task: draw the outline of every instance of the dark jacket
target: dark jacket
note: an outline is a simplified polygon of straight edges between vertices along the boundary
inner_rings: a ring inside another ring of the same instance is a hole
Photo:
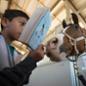
[[[36,66],[36,61],[31,58],[32,57],[27,57],[26,59],[18,64],[11,68],[6,68],[1,71],[0,72],[0,86],[20,86],[24,85],[25,81],[27,81],[27,77],[30,76],[30,75],[32,71]]]

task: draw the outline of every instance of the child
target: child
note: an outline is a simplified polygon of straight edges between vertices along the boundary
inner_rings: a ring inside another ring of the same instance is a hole
[[[23,28],[29,18],[28,15],[23,12],[19,10],[11,9],[7,9],[9,10],[6,10],[1,19],[1,27],[0,42],[0,70],[5,67],[11,67],[15,65],[16,63],[17,62],[13,59],[15,59],[14,54],[14,49],[11,45],[10,47],[10,43],[14,40],[18,40],[19,37],[21,33],[24,28]],[[19,57],[15,58],[18,59],[18,58]]]
[[[9,10],[6,10],[2,17],[1,22],[1,26],[0,41],[0,70],[1,70],[6,67],[11,67],[15,66],[16,62],[17,63],[15,59],[14,61],[15,57],[14,55],[14,51],[15,49],[10,45],[12,41],[17,40],[18,40],[19,37],[21,33],[24,28],[24,26],[29,18],[28,15],[23,12],[19,10],[11,9],[7,9]],[[39,50],[38,52],[41,56],[42,55],[42,57],[38,55],[37,54],[35,55],[34,51],[30,53],[32,53],[32,55],[28,57],[34,57],[36,59],[42,60],[40,59],[43,57],[44,53],[44,52]],[[22,82],[27,83],[28,79],[28,78],[30,75],[32,71],[32,70],[27,74],[28,75],[24,77],[24,81]],[[22,58],[17,57],[16,59],[19,59],[19,61],[20,63],[20,60]],[[32,64],[33,65],[28,68],[30,68],[34,65]]]
[[[36,62],[37,62],[43,58],[44,56],[43,44],[42,46],[41,44],[38,48],[31,53],[30,52],[29,57],[28,59],[28,55],[26,59],[24,59],[24,60],[13,67],[9,68],[4,68],[4,69],[0,71],[0,86],[23,86],[24,85],[26,80],[28,79],[30,75],[32,70],[35,68],[36,68]]]

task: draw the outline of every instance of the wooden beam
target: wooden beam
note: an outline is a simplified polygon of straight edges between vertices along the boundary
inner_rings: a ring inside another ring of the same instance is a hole
[[[21,9],[22,8],[18,5],[18,1],[12,0],[10,8],[16,8],[16,6]]]
[[[61,8],[57,9],[57,11],[53,14],[56,16],[58,16],[65,8],[64,4],[61,6],[59,7]]]
[[[59,3],[61,0],[57,0],[55,4],[54,4],[50,10],[52,11]]]
[[[86,9],[86,1],[81,8],[80,6],[80,9],[78,9],[79,14],[82,10]]]
[[[25,0],[23,7],[23,8],[25,11],[32,0]]]
[[[71,1],[69,0],[65,0],[65,2],[68,6],[69,8],[73,10],[74,14],[75,12],[76,14],[85,27],[86,29],[86,23],[84,19],[81,15],[82,14],[78,13],[78,11]]]
[[[42,6],[46,7],[43,3],[42,1],[38,0],[37,0]],[[45,0],[43,0],[43,1],[44,1]]]
[[[71,14],[70,16],[71,12],[70,14],[70,9],[65,1],[65,5],[64,3],[66,11],[66,19],[64,20],[68,20],[65,22],[70,23],[71,21],[71,16],[70,18]]]
[[[14,4],[24,12],[30,16],[29,13],[24,10],[23,7],[21,7],[14,1],[11,2]],[[16,7],[15,6],[15,8],[16,8]]]
[[[9,9],[11,7],[12,1],[13,0],[8,0],[8,7],[7,8]]]

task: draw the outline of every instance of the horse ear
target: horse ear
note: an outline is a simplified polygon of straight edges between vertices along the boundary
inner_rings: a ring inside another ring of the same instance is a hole
[[[67,27],[66,21],[64,20],[63,19],[62,24],[63,28]]]
[[[79,24],[77,15],[75,13],[71,13],[74,24]]]

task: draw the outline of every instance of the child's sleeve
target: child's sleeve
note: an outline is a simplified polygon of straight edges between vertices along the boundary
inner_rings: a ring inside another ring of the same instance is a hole
[[[27,76],[30,76],[32,71],[36,66],[36,63],[31,57],[27,57],[26,59],[15,66],[11,68],[6,68],[1,71],[0,72],[0,86],[21,86],[26,82],[24,81],[28,81],[26,79],[28,78],[26,77],[30,78]]]

